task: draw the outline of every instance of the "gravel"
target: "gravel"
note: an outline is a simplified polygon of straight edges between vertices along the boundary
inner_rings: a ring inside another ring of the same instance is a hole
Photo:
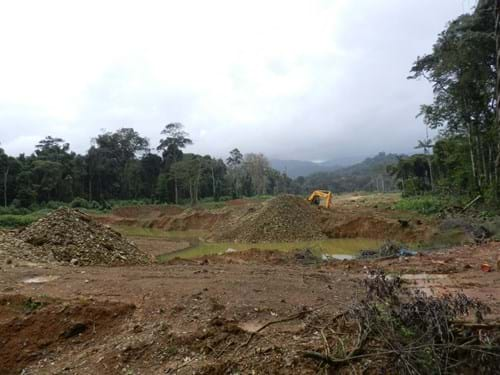
[[[88,265],[114,265],[137,264],[147,264],[149,260],[148,256],[140,251],[135,245],[123,238],[120,234],[109,227],[96,222],[88,215],[80,211],[68,208],[60,208],[22,230],[17,237],[26,244],[18,242],[16,248],[24,251],[32,251],[34,260],[38,259],[40,254],[44,254],[48,258],[52,257],[57,261],[79,266]]]
[[[237,242],[247,242],[251,243],[262,242],[291,242],[303,240],[319,240],[327,238],[321,230],[318,208],[309,204],[304,198],[292,195],[280,195],[264,203],[263,206],[256,210],[248,213],[237,221],[219,229],[215,237],[216,240],[229,240]]]

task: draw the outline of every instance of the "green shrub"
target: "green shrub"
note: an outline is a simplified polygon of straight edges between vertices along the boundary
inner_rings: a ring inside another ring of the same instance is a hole
[[[31,212],[29,209],[25,208],[19,208],[12,206],[8,206],[10,207],[0,207],[0,215],[25,215],[31,213]]]
[[[41,208],[44,208],[54,210],[59,208],[63,206],[67,206],[67,203],[65,203],[61,201],[49,201],[41,205]]]
[[[0,215],[0,227],[12,228],[23,227],[29,225],[40,218],[40,216],[35,214],[29,214],[27,215]]]
[[[92,208],[91,205],[91,203],[87,201],[87,200],[83,198],[77,197],[70,203],[70,207],[73,208],[85,208],[87,209]]]
[[[404,198],[395,204],[394,208],[398,210],[411,211],[415,211],[419,213],[428,215],[438,213],[444,209],[448,205],[440,197],[434,196],[423,196]]]

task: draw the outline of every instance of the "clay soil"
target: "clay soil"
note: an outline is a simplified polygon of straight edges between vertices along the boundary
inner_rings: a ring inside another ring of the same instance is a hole
[[[486,303],[492,308],[491,320],[500,319],[500,272],[497,268],[497,259],[500,254],[500,243],[492,242],[481,245],[463,246],[402,259],[319,262],[300,254],[253,250],[190,260],[174,260],[166,264],[134,265],[114,267],[102,266],[75,267],[52,264],[3,263],[0,267],[0,374],[299,374],[316,374],[322,371],[318,363],[303,357],[304,350],[324,352],[326,348],[322,333],[341,312],[363,295],[361,281],[370,270],[379,269],[402,274],[406,286],[437,295],[461,291]],[[401,228],[402,213],[391,211],[389,202],[360,202],[363,198],[350,197],[330,212],[322,213],[324,226],[345,236],[351,219],[366,217],[392,223],[395,233],[410,238],[433,228],[432,220],[410,218],[409,228]],[[138,237],[132,239],[143,252],[154,256],[180,248],[186,244],[165,239]],[[141,222],[152,220],[150,212],[125,210],[122,217],[114,214],[111,220],[123,219]],[[235,215],[249,209],[245,204],[238,202],[221,209],[220,214]],[[176,211],[157,214],[163,218],[190,214]],[[492,272],[481,272],[483,262],[492,266]],[[368,226],[365,230],[374,233],[382,230]]]
[[[202,374],[247,373],[318,373],[318,364],[302,358],[302,351],[311,349],[322,351],[324,347],[320,331],[362,293],[359,282],[370,269],[380,268],[404,274],[408,287],[420,287],[433,294],[461,291],[488,303],[493,308],[493,318],[500,313],[499,273],[494,262],[500,251],[500,243],[491,243],[483,246],[462,247],[402,260],[372,261],[344,261],[311,264],[296,255],[273,252],[252,251],[187,261],[177,260],[165,265],[110,267],[66,267],[54,265],[26,266],[4,265],[0,274],[0,373],[11,374],[117,374],[198,373]],[[480,272],[480,265],[485,262],[495,265],[493,273]],[[258,332],[265,323],[277,322]]]
[[[291,207],[283,207],[279,204],[269,210],[268,203],[254,200],[242,199],[225,202],[223,207],[215,209],[193,208],[185,209],[175,206],[154,206],[124,207],[113,210],[110,214],[94,217],[98,222],[114,226],[132,226],[165,230],[205,230],[213,232],[214,239],[246,240],[253,243],[257,239],[262,240],[255,228],[262,224],[262,229],[277,228],[275,241],[287,241],[282,234],[287,233],[295,239],[317,237],[342,238],[363,238],[396,240],[411,243],[432,241],[437,234],[437,222],[427,217],[394,210],[393,205],[399,198],[399,194],[386,194],[382,195],[349,195],[335,196],[333,207],[329,209],[315,208],[314,221],[296,224],[305,216],[311,216],[303,202],[292,202]],[[273,241],[272,232],[263,236],[263,241]],[[296,232],[299,227],[307,228],[307,236]],[[283,222],[289,227],[289,231],[282,228]],[[256,217],[261,221],[256,223],[251,220]],[[298,221],[293,217],[300,212]],[[241,228],[242,223],[246,223],[247,227]]]

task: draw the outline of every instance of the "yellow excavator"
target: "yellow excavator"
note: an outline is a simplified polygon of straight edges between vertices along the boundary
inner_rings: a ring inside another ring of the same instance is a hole
[[[326,208],[330,208],[332,204],[332,198],[333,194],[329,191],[323,190],[317,190],[313,192],[312,192],[310,196],[306,199],[312,204],[316,204],[314,205],[322,206]]]

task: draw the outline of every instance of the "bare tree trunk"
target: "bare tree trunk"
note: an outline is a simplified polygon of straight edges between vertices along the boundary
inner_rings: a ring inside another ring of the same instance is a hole
[[[178,192],[177,179],[175,175],[174,176],[174,197],[175,203],[177,206],[178,202]]]
[[[212,187],[213,193],[213,198],[215,201],[216,195],[216,185],[215,174],[213,164],[211,166]]]
[[[193,182],[191,179],[189,182],[189,190],[190,198],[190,202],[192,206],[194,205],[193,188]]]
[[[474,182],[478,188],[480,184],[477,177],[477,172],[475,164],[474,147],[473,149],[472,133],[471,135],[472,130],[470,125],[467,127],[468,131],[468,139],[470,154],[471,165],[473,178],[474,178]]]
[[[433,175],[432,162],[430,156],[431,155],[428,155],[427,160],[429,168],[429,179],[431,187],[431,191],[434,192],[434,179]]]
[[[7,166],[7,168],[5,172],[4,173],[3,185],[4,201],[4,207],[7,208],[7,182],[9,171],[9,166]]]
[[[476,134],[476,138],[478,146],[478,149],[480,161],[482,165],[482,173],[480,174],[480,178],[482,177],[487,184],[489,181],[489,174],[487,169],[486,162],[485,154],[483,144],[481,138],[479,134],[479,129]]]
[[[498,140],[496,142],[500,142],[500,135],[499,137],[500,129],[500,0],[496,0],[495,13],[495,25],[496,47],[496,69],[497,73],[496,92],[496,126]],[[499,188],[498,183],[498,178],[500,166],[500,143],[499,143],[497,147],[497,154],[495,166],[496,192],[496,197],[498,202],[498,192]]]

